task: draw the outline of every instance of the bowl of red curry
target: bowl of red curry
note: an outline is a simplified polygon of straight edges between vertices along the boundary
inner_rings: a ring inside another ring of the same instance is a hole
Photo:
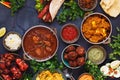
[[[24,53],[26,56],[27,57],[30,59],[35,60],[39,62],[42,62],[50,59],[55,55],[58,48],[58,39],[55,32],[50,28],[46,26],[40,25],[36,25],[38,26],[34,26],[27,30],[24,35],[23,38],[22,42],[22,46]]]
[[[79,39],[80,33],[78,27],[74,24],[69,23],[67,24],[66,24],[62,27],[60,35],[61,35],[61,39],[66,43],[70,43],[68,44],[73,43],[74,43]]]

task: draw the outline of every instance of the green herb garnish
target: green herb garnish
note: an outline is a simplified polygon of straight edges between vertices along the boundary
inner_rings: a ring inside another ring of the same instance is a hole
[[[35,60],[31,60],[29,61],[30,63],[30,70],[32,67],[33,72],[32,70],[32,73],[28,72],[30,73],[26,72],[24,73],[22,79],[20,80],[32,80],[33,76],[39,71],[41,71],[45,69],[49,69],[52,73],[53,72],[57,69],[58,69],[62,70],[64,67],[64,65],[58,61],[56,54],[53,58],[45,62],[36,62]]]
[[[84,13],[86,13],[84,11],[80,9],[76,1],[72,0],[68,1],[70,2],[65,2],[63,5],[62,11],[60,13],[57,17],[57,21],[58,19],[59,23],[63,23],[67,21],[68,20],[74,20],[78,18],[79,17],[84,17]]]
[[[85,70],[90,73],[90,74],[94,76],[95,80],[105,80],[106,77],[104,76],[103,75],[100,70],[98,66],[98,65],[95,64],[88,60],[87,59],[85,66]]]
[[[19,9],[24,6],[25,0],[0,0],[0,1],[5,2],[10,2],[11,9],[10,7],[11,11],[11,14],[14,15],[14,13],[18,11],[18,9]]]
[[[26,74],[23,74],[22,78],[19,80],[32,80],[33,77],[32,74],[24,73]]]
[[[20,10],[21,6],[22,8],[25,2],[25,0],[9,0],[11,3],[11,11],[13,16],[15,12],[18,11],[19,8]]]
[[[118,33],[116,36],[112,36],[113,41],[112,42],[111,44],[110,42],[110,46],[113,50],[113,52],[109,54],[109,58],[113,60],[117,59],[118,56],[120,56],[120,29],[118,27],[116,28]]]
[[[57,69],[63,69],[64,65],[63,67],[63,64],[58,61],[57,56],[54,56],[53,58],[45,62],[36,62],[35,60],[31,60],[30,63],[30,65],[34,72],[35,73],[38,71],[46,69],[49,69],[51,71],[55,71]]]

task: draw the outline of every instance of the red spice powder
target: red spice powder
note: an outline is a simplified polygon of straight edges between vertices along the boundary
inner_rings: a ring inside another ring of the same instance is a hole
[[[78,35],[78,33],[77,29],[73,26],[71,25],[67,25],[69,26],[64,27],[62,31],[62,35],[63,39],[70,41],[74,40]]]

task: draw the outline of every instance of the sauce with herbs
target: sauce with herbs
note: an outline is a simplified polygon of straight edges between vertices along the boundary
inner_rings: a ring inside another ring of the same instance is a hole
[[[91,48],[88,53],[88,59],[95,63],[99,62],[104,59],[104,54],[103,50],[102,50],[99,48]]]

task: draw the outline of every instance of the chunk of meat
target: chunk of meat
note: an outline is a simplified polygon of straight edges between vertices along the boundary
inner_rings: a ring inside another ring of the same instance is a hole
[[[42,52],[41,48],[36,48],[35,51],[37,55],[41,55],[42,53]]]
[[[11,61],[6,61],[5,63],[7,67],[10,67],[11,63]]]
[[[70,66],[72,67],[76,67],[77,65],[77,64],[76,60],[72,61],[69,61]]]
[[[69,58],[67,53],[64,53],[64,59],[69,60]]]
[[[80,67],[81,66],[85,64],[85,58],[83,57],[81,57],[77,59],[77,63]]]
[[[68,56],[69,60],[75,60],[77,57],[77,53],[74,51],[72,51],[68,53]]]
[[[25,61],[19,58],[15,60],[17,61],[16,62],[19,67],[21,71],[23,71],[27,70],[28,66],[25,62]]]
[[[45,45],[50,47],[51,46],[51,42],[49,41],[44,41],[46,40],[43,41]]]
[[[85,50],[84,47],[80,46],[78,48],[77,46],[76,52],[79,54],[77,55],[83,56],[85,54]]]
[[[6,68],[5,63],[6,62],[0,62],[0,69],[5,69]]]
[[[9,76],[11,75],[8,75],[2,74],[3,79],[6,80],[11,80],[13,79]]]
[[[38,42],[39,44],[39,37],[37,36],[33,36],[33,42],[37,44]]]
[[[16,79],[20,79],[22,76],[22,74],[20,70],[15,66],[14,66],[10,69],[13,74],[14,78]]]
[[[46,47],[46,51],[51,52],[52,50],[53,49],[47,46]]]
[[[10,73],[10,69],[9,71],[7,68],[3,70],[3,73],[7,75],[8,74]]]
[[[12,61],[16,58],[12,55],[13,54],[7,53],[3,55],[4,59],[3,57],[4,61]]]
[[[74,51],[75,49],[76,48],[72,45],[70,46],[66,49],[66,52]]]

